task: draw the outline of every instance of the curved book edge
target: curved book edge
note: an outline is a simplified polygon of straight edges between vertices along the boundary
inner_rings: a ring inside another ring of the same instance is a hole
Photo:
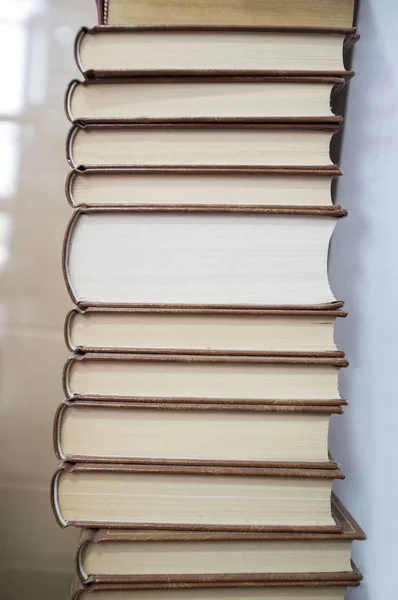
[[[333,533],[305,533],[293,532],[289,533],[267,532],[233,532],[165,531],[113,530],[101,529],[97,530],[87,529],[83,531],[78,544],[75,557],[76,571],[82,583],[134,583],[134,575],[117,576],[91,575],[84,572],[82,559],[84,552],[89,544],[135,542],[145,543],[154,541],[165,542],[189,542],[230,541],[234,542],[247,541],[360,541],[366,540],[366,535],[352,516],[333,492],[331,502],[333,518],[341,525],[341,531]],[[348,579],[360,580],[361,576],[353,564],[353,571],[345,574]]]
[[[290,406],[294,405],[307,406],[341,406],[347,404],[343,398],[334,398],[320,401],[318,405],[316,400],[275,399],[255,400],[249,398],[245,399],[228,398],[174,397],[156,397],[104,396],[97,394],[81,394],[72,392],[69,385],[70,371],[74,363],[83,361],[144,362],[174,362],[196,364],[200,363],[237,364],[266,364],[277,365],[330,366],[336,368],[344,368],[348,366],[348,361],[343,358],[282,357],[248,356],[233,356],[229,355],[217,356],[202,355],[140,354],[121,354],[88,353],[84,354],[74,354],[66,361],[63,371],[63,389],[66,400],[90,400],[110,402],[125,402],[132,401],[140,403],[157,404],[161,403],[192,404],[244,405],[263,406],[275,405],[280,406]]]
[[[147,465],[96,463],[76,463],[62,462],[54,473],[51,484],[51,503],[56,520],[61,527],[72,526],[90,528],[128,529],[143,530],[170,530],[170,523],[140,523],[83,521],[65,520],[59,505],[59,481],[63,472],[74,473],[132,473],[161,474],[207,476],[216,476],[281,477],[329,480],[344,479],[344,475],[340,469],[319,469],[240,467],[201,466],[181,465]],[[172,525],[172,529],[176,531],[210,531],[285,532],[305,532],[310,533],[337,532],[342,530],[342,525],[335,521],[335,525],[315,526],[294,526],[282,525],[278,526],[236,525],[214,525],[181,523]]]
[[[159,167],[86,167],[82,166],[73,168],[67,175],[65,183],[65,194],[68,202],[72,208],[83,207],[100,207],[105,205],[94,203],[76,204],[73,195],[73,188],[77,178],[99,175],[106,175],[111,177],[115,175],[128,175],[135,177],[142,175],[182,175],[225,176],[225,177],[238,175],[243,178],[247,176],[266,177],[280,175],[289,177],[298,175],[316,177],[330,177],[333,183],[333,178],[342,174],[341,168],[337,165],[330,165],[330,167],[242,167],[188,167],[182,166],[176,167],[167,165]],[[231,211],[262,210],[268,205],[242,204],[226,204],[210,205],[211,210]],[[287,206],[286,209],[317,210],[323,211],[327,214],[332,213],[341,208],[333,205],[321,206]],[[111,203],[106,205],[114,207],[127,206],[148,207],[148,211],[157,208],[164,210],[167,205],[155,203],[149,204],[144,204],[137,202],[126,204]],[[180,210],[191,208],[192,204],[177,205],[168,205]],[[193,205],[197,209],[208,206],[207,204]],[[283,209],[283,205],[273,207]]]
[[[198,116],[177,118],[173,117],[151,117],[129,118],[107,117],[84,117],[74,116],[72,110],[72,99],[76,89],[82,86],[87,88],[91,85],[111,85],[118,83],[139,85],[145,83],[165,84],[182,83],[193,85],[202,83],[222,85],[226,83],[237,83],[243,85],[249,83],[311,83],[328,84],[332,85],[331,96],[333,95],[347,83],[343,77],[279,76],[206,76],[190,77],[188,81],[185,77],[176,77],[171,75],[162,77],[139,77],[141,76],[106,79],[87,79],[83,81],[72,79],[67,86],[64,97],[64,108],[67,119],[73,124],[79,125],[112,124],[124,123],[129,124],[164,123],[281,123],[315,124],[322,123],[342,124],[343,120],[342,116],[332,114],[318,117],[307,116],[295,117],[282,115],[277,117],[266,116],[224,117],[204,117]]]
[[[124,353],[179,354],[261,356],[286,356],[330,358],[344,358],[345,353],[339,350],[333,351],[318,351],[306,352],[277,350],[279,351],[221,350],[213,350],[202,348],[196,349],[160,348],[114,347],[74,345],[71,337],[73,322],[76,316],[95,313],[105,314],[158,314],[183,315],[195,314],[204,315],[249,316],[253,318],[257,316],[264,316],[313,317],[326,317],[345,318],[348,314],[341,310],[296,310],[282,309],[278,310],[266,309],[239,309],[232,307],[223,309],[187,308],[128,308],[124,309],[116,308],[99,308],[92,306],[82,309],[77,306],[67,313],[64,324],[64,341],[69,351],[83,354],[92,352],[97,353]]]
[[[251,467],[276,468],[335,469],[339,467],[334,460],[324,461],[308,461],[242,460],[192,459],[170,458],[115,457],[111,459],[107,457],[95,456],[65,455],[62,450],[61,439],[61,433],[62,421],[67,410],[71,407],[75,409],[90,407],[94,409],[101,408],[108,408],[124,410],[145,410],[206,412],[227,412],[284,413],[288,414],[295,413],[322,415],[343,414],[342,406],[312,406],[292,405],[288,406],[239,404],[238,400],[235,404],[228,405],[224,404],[210,404],[156,403],[150,404],[125,401],[66,400],[57,407],[54,420],[53,431],[53,444],[56,457],[61,461],[76,463],[86,462],[93,463],[132,464],[185,465]]]
[[[359,38],[355,28],[294,27],[258,27],[236,26],[208,26],[148,25],[125,26],[107,25],[100,25],[91,28],[83,26],[77,33],[74,43],[74,57],[78,69],[86,79],[109,77],[130,77],[139,74],[153,76],[166,76],[171,74],[169,69],[138,71],[128,69],[110,70],[102,70],[86,69],[82,63],[80,50],[83,37],[87,35],[94,35],[100,33],[145,31],[196,32],[251,32],[300,33],[317,35],[322,34],[334,35],[338,34],[346,36],[343,45],[343,56]],[[207,75],[219,75],[266,76],[292,76],[292,71],[260,70],[253,70],[229,71],[224,69],[206,70],[183,70],[172,70],[173,75],[190,75],[194,74]],[[354,76],[355,72],[351,70],[326,71],[314,71],[303,70],[294,72],[295,76],[327,76],[350,78]]]
[[[190,129],[208,129],[214,131],[220,129],[250,130],[248,129],[261,130],[315,131],[327,131],[331,132],[331,140],[334,133],[341,131],[342,127],[341,123],[272,123],[197,123],[169,123],[165,122],[157,123],[123,123],[120,122],[111,124],[107,123],[84,124],[79,124],[75,123],[70,129],[66,138],[66,158],[68,162],[73,169],[80,169],[85,168],[85,165],[81,165],[76,162],[73,155],[73,149],[75,138],[83,128],[85,131],[96,130],[109,130],[122,129],[133,130],[170,129],[181,129],[185,130]],[[90,168],[98,166],[106,166],[110,168],[121,166],[116,164],[110,165],[99,165],[89,164]],[[285,165],[284,169],[290,169],[293,165]],[[325,167],[328,168],[333,167],[333,162]],[[205,168],[209,165],[198,165],[200,167]],[[226,169],[229,165],[221,165]],[[142,166],[137,164],[136,167]],[[309,166],[310,169],[314,167]],[[313,168],[320,168],[316,166]]]
[[[74,230],[81,215],[112,213],[139,213],[148,212],[148,206],[104,206],[80,206],[75,209],[66,229],[63,242],[62,257],[62,265],[65,284],[73,303],[82,308],[89,306],[122,308],[131,307],[170,307],[179,305],[135,303],[98,302],[94,300],[87,300],[79,299],[74,289],[69,270],[69,256]],[[246,207],[242,212],[249,214],[265,214],[279,215],[283,214],[340,218],[346,216],[346,211],[340,207],[333,207],[336,213],[323,211],[316,208],[302,210],[300,207],[290,207],[287,211],[285,207],[261,207],[261,210],[254,210],[250,207]],[[202,306],[209,309],[214,308],[238,308],[261,309],[285,309],[298,310],[339,308],[343,305],[340,301],[323,304],[293,305],[262,305],[254,304],[246,305],[208,304],[196,305],[197,309]],[[226,210],[218,208],[212,210],[207,207],[189,207],[177,208],[172,205],[165,205],[162,209],[150,207],[149,212],[179,212],[188,213],[192,212],[203,213],[231,213],[230,207]],[[190,306],[181,303],[180,308]]]

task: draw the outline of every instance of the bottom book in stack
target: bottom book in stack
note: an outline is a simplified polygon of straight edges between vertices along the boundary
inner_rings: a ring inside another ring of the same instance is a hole
[[[278,581],[267,583],[258,583],[249,581],[241,584],[237,587],[209,584],[198,585],[192,584],[165,584],[161,585],[149,584],[140,585],[124,584],[94,584],[90,586],[76,585],[73,590],[71,600],[92,600],[93,596],[95,600],[344,600],[347,586],[355,586],[359,583],[347,581],[321,581],[311,582],[301,581],[293,583],[282,581]]]
[[[221,532],[103,529],[84,529],[82,533],[76,555],[76,579],[72,596],[73,600],[88,600],[94,595],[99,600],[343,600],[347,586],[358,586],[362,577],[350,559],[352,541],[364,539],[364,533],[335,496],[332,496],[332,513],[339,530],[334,533]]]
[[[147,584],[222,585],[240,586],[250,582],[265,585],[278,582],[293,584],[299,582],[341,582],[354,585],[361,577],[350,561],[352,541],[365,538],[363,532],[333,494],[332,501],[332,515],[339,528],[335,533],[263,532],[256,531],[239,532],[102,529],[83,529],[76,554],[76,571],[80,580],[84,585],[127,584],[143,585]]]
[[[341,472],[331,460],[329,468],[312,469],[280,467],[206,467],[187,465],[155,465],[62,463],[53,480],[53,507],[61,526],[72,525],[83,528],[76,556],[77,583],[72,593],[72,600],[89,600],[93,594],[100,600],[282,600],[343,600],[346,587],[359,585],[362,576],[350,560],[352,540],[364,539],[363,532],[331,491],[332,480],[343,477]]]

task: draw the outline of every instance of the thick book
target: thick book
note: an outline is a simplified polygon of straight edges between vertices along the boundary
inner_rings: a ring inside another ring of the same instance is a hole
[[[83,127],[73,126],[68,135],[66,143],[66,153],[68,161],[72,167],[113,166],[122,166],[126,167],[139,166],[154,167],[162,165],[172,166],[231,167],[251,166],[286,167],[331,167],[333,163],[330,156],[330,146],[333,135],[340,130],[340,124],[302,124],[292,123],[288,124],[196,123],[183,124],[179,123],[157,123],[135,124],[117,123],[119,124],[92,124]]]
[[[333,213],[341,207],[333,206],[331,190],[334,179],[342,173],[338,164],[325,167],[312,168],[304,167],[241,167],[166,167],[95,167],[80,169],[74,169],[68,174],[65,187],[67,200],[73,208],[80,206],[128,206],[164,209],[171,206],[181,210],[185,207],[201,207],[205,210],[226,209],[237,211],[247,208],[260,210],[264,207],[278,207],[287,211],[295,207],[315,209]]]
[[[176,25],[234,25],[293,26],[349,27],[353,24],[355,4],[355,0],[292,0],[274,0],[270,1],[246,0],[219,0],[215,2],[211,0],[97,0],[98,18],[100,24],[109,25],[138,25],[153,24]]]
[[[129,308],[124,309],[87,307],[84,311],[75,307],[67,314],[64,328],[66,345],[72,352],[131,353],[207,354],[281,356],[344,357],[344,352],[337,348],[334,339],[334,328],[336,319],[343,318],[348,314],[341,310],[271,310],[231,308],[227,309],[173,308]]]
[[[339,469],[301,469],[286,468],[175,466],[79,463],[62,463],[54,475],[52,482],[52,500],[55,516],[61,526],[73,525],[78,527],[220,531],[285,531],[330,532],[343,530],[341,524],[335,521],[331,508],[331,493],[333,481],[345,477]]]
[[[332,496],[332,513],[335,521],[341,523],[342,531],[335,533],[307,533],[211,532],[143,531],[102,529],[98,530],[88,529],[82,531],[76,554],[76,571],[81,581],[86,584],[97,583],[196,583],[203,581],[210,583],[268,582],[280,580],[294,582],[301,581],[344,580],[360,581],[361,576],[350,561],[352,541],[366,539],[363,531],[335,496]]]
[[[231,404],[276,404],[287,405],[296,404],[314,406],[323,405],[338,406],[346,402],[339,396],[338,385],[339,369],[349,365],[345,359],[340,358],[257,357],[149,354],[109,354],[88,353],[74,355],[66,362],[63,379],[65,396],[69,399],[95,399],[162,403],[166,402]]]
[[[122,80],[102,79],[90,79],[83,82],[74,79],[68,86],[65,97],[65,108],[68,119],[72,122],[86,123],[127,122],[137,123],[154,122],[287,122],[341,122],[343,117],[332,114],[331,97],[345,83],[343,78],[313,77],[213,77],[182,78],[174,77],[152,78],[136,78]]]
[[[329,284],[327,270],[327,259],[330,240],[338,218],[347,214],[343,209],[336,209],[335,214],[295,208],[286,212],[279,208],[237,214],[229,211],[210,213],[192,209],[160,211],[156,214],[142,207],[115,208],[105,207],[81,207],[73,213],[65,235],[63,259],[65,281],[74,303],[88,305],[197,304],[223,306],[239,305],[287,308],[296,306],[320,308],[336,301]]]
[[[354,73],[345,68],[344,55],[358,37],[353,28],[330,28],[190,27],[149,26],[125,27],[110,26],[89,28],[84,27],[78,32],[75,42],[75,57],[77,66],[85,77],[118,77],[140,74],[163,75],[183,75],[190,74],[213,75],[289,75],[349,76]]]
[[[322,579],[318,581],[309,581],[304,578],[295,582],[286,580],[263,583],[250,581],[231,584],[208,584],[205,577],[201,583],[191,584],[166,583],[162,584],[151,583],[137,584],[91,584],[87,585],[76,583],[70,600],[91,600],[95,595],[95,600],[344,600],[347,587],[356,587],[360,584],[361,575],[354,565],[355,572],[358,576],[358,580],[345,580]]]
[[[277,466],[313,468],[336,468],[336,464],[328,458],[328,430],[331,415],[342,413],[342,408],[335,406],[265,406],[242,404],[187,404],[89,401],[65,401],[58,408],[54,422],[54,449],[59,459],[71,462],[112,462],[141,464],[186,464],[242,466]]]

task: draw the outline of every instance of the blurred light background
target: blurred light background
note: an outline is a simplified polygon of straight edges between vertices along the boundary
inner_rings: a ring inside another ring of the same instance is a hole
[[[63,233],[70,214],[63,190],[67,166],[64,156],[64,144],[68,125],[63,110],[63,96],[67,82],[78,74],[73,57],[73,38],[80,26],[96,24],[95,0],[0,0],[0,53],[1,73],[0,96],[0,338],[1,342],[0,373],[0,578],[0,600],[63,600],[68,597],[77,531],[61,530],[56,524],[50,508],[49,486],[51,475],[57,463],[52,451],[52,424],[55,408],[62,399],[61,370],[67,353],[62,336],[64,316],[71,304],[64,287],[61,270],[61,249]]]

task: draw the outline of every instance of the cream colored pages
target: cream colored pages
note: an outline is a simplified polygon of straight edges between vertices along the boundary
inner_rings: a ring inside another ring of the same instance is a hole
[[[327,258],[329,242],[336,220],[328,217],[277,215],[222,215],[144,214],[134,213],[114,214],[104,213],[81,215],[71,233],[67,267],[71,284],[77,299],[92,302],[120,303],[223,304],[298,305],[321,304],[335,301],[327,278]]]
[[[126,128],[98,127],[82,129],[76,129],[71,142],[71,155],[74,165],[120,165],[124,166],[145,165],[149,166],[168,165],[237,166],[241,165],[256,166],[331,166],[329,148],[333,132],[318,130],[297,130],[230,128],[221,129],[201,128],[144,128]]]
[[[283,588],[274,587],[260,589],[252,588],[232,589],[234,588],[222,589],[208,589],[196,590],[192,589],[180,590],[167,590],[145,591],[140,590],[117,592],[119,591],[101,591],[99,598],[101,600],[344,600],[345,592],[345,587],[335,588],[320,587],[310,588],[295,587]],[[79,596],[79,600],[92,600],[92,593],[83,591]]]
[[[62,472],[58,484],[58,501],[61,515],[65,521],[75,520],[90,522],[156,523],[179,524],[253,526],[257,525],[306,526],[334,526],[330,505],[331,479],[235,476],[224,475],[220,476],[126,473],[72,473]]]
[[[267,175],[263,176],[240,174],[202,175],[178,173],[160,174],[125,174],[121,173],[103,174],[87,172],[83,174],[76,173],[72,178],[70,185],[70,193],[75,204],[184,204],[271,205],[331,206],[331,176],[289,176]]]
[[[280,83],[276,82],[250,83],[143,83],[139,83],[122,83],[79,85],[73,89],[71,100],[71,112],[75,119],[93,118],[130,119],[188,119],[216,117],[220,118],[277,117],[331,117],[330,96],[332,87],[331,83]]]
[[[88,395],[95,394],[103,396],[174,398],[206,398],[252,400],[267,400],[272,399],[291,400],[307,400],[317,402],[339,399],[337,383],[338,377],[338,368],[330,366],[216,363],[141,362],[110,360],[86,360],[72,362],[69,373],[69,386],[71,394]]]
[[[119,348],[132,349],[190,350],[258,352],[319,352],[336,351],[333,335],[335,317],[319,316],[259,316],[191,314],[172,314],[109,312],[88,312],[81,314],[75,313],[71,322],[70,335],[72,346],[97,347],[115,349]]]
[[[155,31],[132,30],[125,32],[104,32],[84,35],[80,44],[80,57],[84,70],[131,70],[135,72],[150,70],[159,71],[166,70],[170,72],[210,70],[241,71],[310,71],[326,73],[344,71],[343,49],[344,34],[318,34],[294,33],[255,32]]]
[[[193,24],[256,26],[293,26],[352,27],[354,4],[353,0],[289,0],[270,0],[266,2],[254,0],[216,0],[151,0],[110,0],[107,24],[125,25],[154,24]]]
[[[351,543],[346,541],[280,541],[274,540],[257,542],[148,542],[103,542],[87,546],[82,558],[83,571],[88,574],[110,574],[121,575],[129,573],[152,575],[188,574],[297,573],[319,572],[351,572],[350,555]]]
[[[64,411],[60,424],[61,448],[63,456],[89,456],[131,458],[151,458],[259,461],[328,461],[327,443],[329,415],[315,415],[299,413],[249,413],[218,411],[210,412],[144,410],[132,410],[116,408],[70,408]]]

